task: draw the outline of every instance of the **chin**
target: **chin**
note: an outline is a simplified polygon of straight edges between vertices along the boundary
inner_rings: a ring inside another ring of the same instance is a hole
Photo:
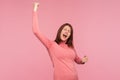
[[[68,40],[66,39],[61,39],[62,42],[66,42]]]

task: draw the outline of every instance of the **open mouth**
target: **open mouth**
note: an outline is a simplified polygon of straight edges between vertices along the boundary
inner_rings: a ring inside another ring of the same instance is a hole
[[[68,36],[66,34],[62,34],[64,35],[62,36],[66,38]]]

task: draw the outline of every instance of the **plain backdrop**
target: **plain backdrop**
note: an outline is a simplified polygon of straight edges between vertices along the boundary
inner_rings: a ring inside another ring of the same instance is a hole
[[[120,80],[120,4],[119,6],[120,2],[119,0],[37,0],[40,4],[38,13],[39,19],[39,23],[40,31],[47,37],[51,40],[54,40],[56,36],[58,28],[64,23],[68,22],[69,23],[73,26],[74,32],[74,43],[77,53],[81,58],[85,55],[87,55],[89,59],[89,61],[84,65],[77,65],[76,63],[76,67],[78,72],[79,80]],[[35,36],[32,31],[32,16],[33,2],[36,0],[0,0],[0,80],[53,80],[53,68],[48,53],[46,49],[43,45]]]

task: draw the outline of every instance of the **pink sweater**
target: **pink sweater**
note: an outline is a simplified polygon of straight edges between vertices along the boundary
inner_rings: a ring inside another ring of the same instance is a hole
[[[75,64],[75,62],[79,64],[81,63],[81,59],[76,55],[75,50],[69,47],[65,44],[63,43],[57,44],[56,42],[52,41],[47,38],[42,34],[40,33],[39,29],[37,16],[37,12],[34,12],[33,15],[33,31],[36,36],[44,45],[47,49],[50,56],[51,60],[53,64],[54,72],[54,80],[78,80],[77,72],[75,66],[74,62]]]

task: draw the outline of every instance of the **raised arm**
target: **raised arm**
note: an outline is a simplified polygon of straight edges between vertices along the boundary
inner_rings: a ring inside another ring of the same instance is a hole
[[[44,44],[46,48],[50,47],[50,46],[52,42],[53,41],[51,41],[44,36],[40,31],[38,21],[38,13],[37,15],[39,3],[34,3],[33,14],[33,24],[32,28],[33,32],[38,39]]]

